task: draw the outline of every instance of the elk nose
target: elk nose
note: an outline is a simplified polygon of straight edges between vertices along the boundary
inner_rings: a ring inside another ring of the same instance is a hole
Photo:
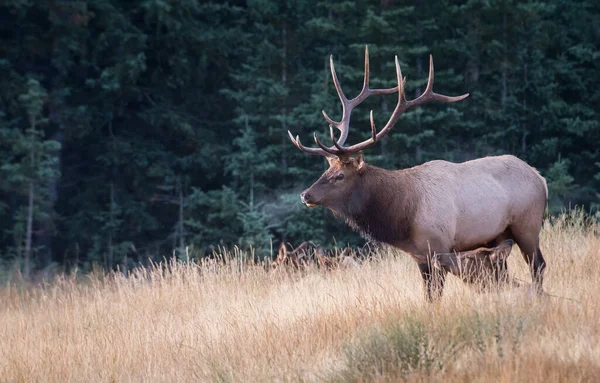
[[[307,191],[303,191],[300,196],[303,203],[310,203],[311,201],[311,196]]]

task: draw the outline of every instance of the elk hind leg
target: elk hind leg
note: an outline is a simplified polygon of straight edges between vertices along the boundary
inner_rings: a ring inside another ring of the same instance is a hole
[[[539,246],[539,241],[538,234],[534,235],[521,234],[520,231],[512,230],[515,241],[519,247],[524,258],[529,266],[533,284],[537,292],[542,293],[542,289],[544,272],[546,267],[546,263]]]
[[[430,261],[429,263],[419,263],[418,266],[422,276],[424,284],[425,289],[426,297],[429,302],[435,302],[441,298],[445,282],[446,272],[445,270],[440,270],[432,266]]]

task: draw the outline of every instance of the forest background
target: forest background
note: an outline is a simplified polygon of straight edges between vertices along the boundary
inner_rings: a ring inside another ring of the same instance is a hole
[[[320,110],[337,119],[342,112],[330,76],[328,60],[331,53],[347,96],[358,92],[362,83],[364,45],[369,44],[372,86],[395,87],[394,54],[399,57],[410,98],[421,93],[427,80],[428,54],[434,54],[437,92],[453,95],[469,92],[472,96],[456,104],[433,104],[405,113],[389,136],[366,153],[367,162],[390,169],[405,168],[435,159],[462,161],[488,155],[512,153],[539,169],[548,182],[550,215],[578,205],[597,220],[600,195],[600,3],[595,1],[388,1],[253,0],[222,2],[183,0],[150,0],[133,2],[120,0],[66,1],[2,0],[0,6],[0,269],[20,268],[25,276],[36,270],[90,270],[95,263],[107,269],[122,268],[172,255],[185,258],[187,247],[195,257],[207,254],[218,246],[252,248],[257,257],[267,256],[279,242],[310,240],[327,246],[365,243],[324,209],[308,209],[300,204],[299,192],[310,185],[326,167],[326,161],[296,150],[287,135],[288,128],[308,145],[315,130],[325,137],[328,129]],[[374,97],[355,111],[349,143],[369,137],[368,110],[373,109],[377,125],[385,123],[395,103],[395,95]]]

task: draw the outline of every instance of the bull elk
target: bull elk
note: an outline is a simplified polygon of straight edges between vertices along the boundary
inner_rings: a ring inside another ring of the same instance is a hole
[[[429,76],[426,88],[422,95],[412,100],[406,100],[404,82],[397,56],[395,60],[397,87],[385,89],[370,89],[369,84],[369,59],[367,46],[365,53],[365,69],[362,90],[355,98],[349,99],[344,95],[330,56],[330,66],[334,85],[342,105],[341,121],[334,121],[323,111],[323,116],[328,123],[332,146],[323,145],[315,132],[314,141],[318,147],[306,147],[288,131],[291,140],[297,148],[309,154],[324,156],[329,163],[329,169],[309,188],[302,192],[301,199],[307,207],[324,206],[366,237],[395,247],[411,255],[416,261],[424,281],[426,295],[430,301],[442,295],[446,271],[435,271],[431,264],[431,254],[468,251],[483,246],[493,246],[511,238],[516,242],[529,266],[536,290],[541,291],[546,264],[539,247],[539,237],[548,196],[545,179],[531,166],[512,155],[487,157],[460,163],[435,160],[411,168],[391,171],[367,164],[364,160],[363,151],[385,137],[406,110],[431,101],[456,102],[465,99],[469,94],[453,97],[433,93],[434,74],[433,61],[430,55]],[[350,146],[345,146],[349,131],[351,111],[370,96],[398,93],[398,101],[387,123],[378,133],[371,110],[370,117],[371,135],[367,140]],[[333,127],[339,129],[340,135],[336,140]]]

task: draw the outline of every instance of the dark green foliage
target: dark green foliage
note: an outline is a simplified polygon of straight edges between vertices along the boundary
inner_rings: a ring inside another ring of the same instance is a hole
[[[549,195],[548,206],[550,213],[560,213],[560,211],[565,205],[569,201],[569,197],[573,190],[575,189],[576,185],[573,185],[574,178],[569,174],[569,161],[560,158],[553,164],[552,164],[546,173],[546,177]]]
[[[218,2],[192,0],[127,2],[116,0],[40,2],[11,0],[0,3],[0,260],[26,262],[39,269],[55,263],[86,269],[96,263],[108,268],[184,253],[188,245],[206,254],[217,246],[252,246],[260,257],[270,254],[271,243],[312,241],[326,245],[351,243],[357,246],[365,242],[324,209],[307,209],[300,204],[298,194],[312,183],[326,167],[325,160],[299,152],[286,137],[288,128],[308,145],[315,130],[325,139],[328,128],[320,113],[323,108],[335,119],[342,114],[329,73],[328,56],[333,53],[344,91],[350,97],[360,91],[364,44],[370,44],[372,87],[395,86],[393,56],[397,53],[407,80],[407,95],[414,98],[426,84],[428,53],[435,57],[437,91],[448,94],[472,93],[470,98],[457,104],[431,105],[407,112],[387,138],[366,153],[368,162],[388,168],[408,167],[434,159],[461,161],[487,155],[512,152],[532,164],[548,179],[551,213],[576,205],[592,209],[599,207],[600,164],[600,52],[599,5],[595,2],[439,1],[418,4],[406,1],[285,1],[265,0]],[[354,112],[349,142],[369,137],[368,111],[373,108],[377,125],[382,128],[397,101],[395,95],[371,98]]]

